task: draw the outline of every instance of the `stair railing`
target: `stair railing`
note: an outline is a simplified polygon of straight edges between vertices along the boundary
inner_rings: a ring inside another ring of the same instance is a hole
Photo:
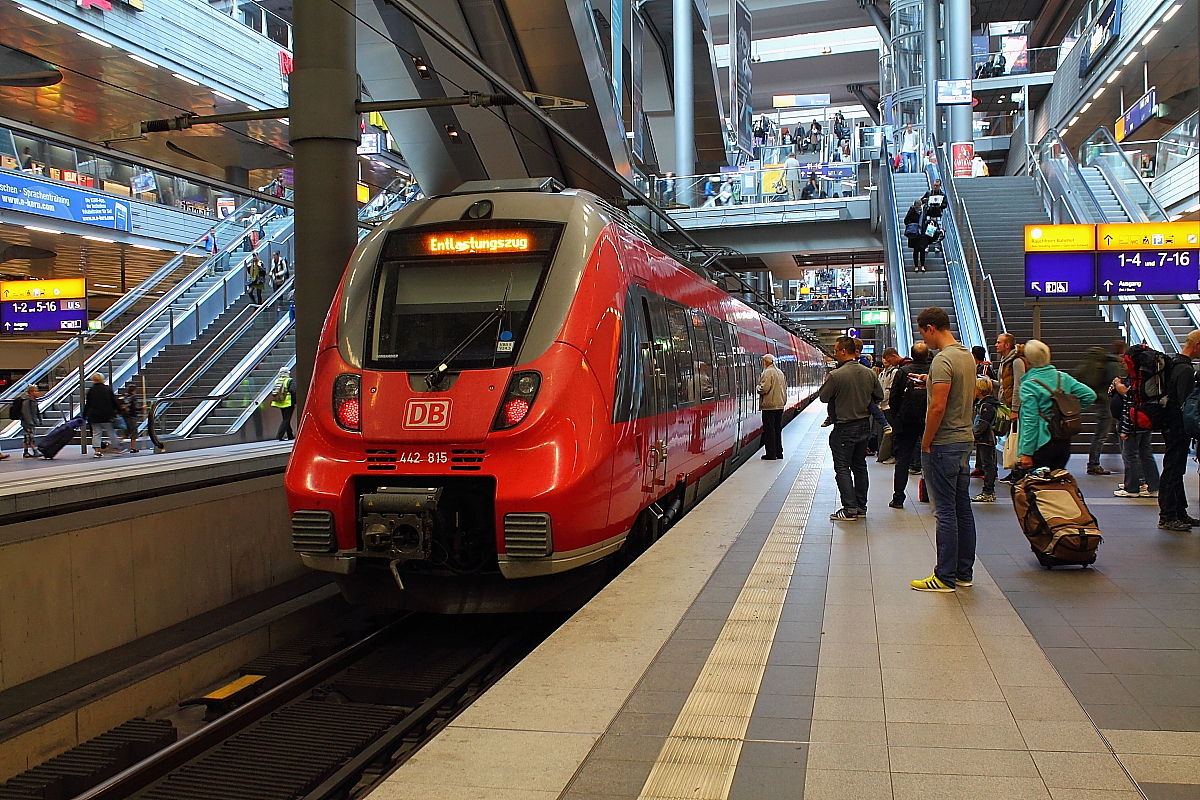
[[[987,338],[983,328],[977,300],[964,247],[957,224],[958,218],[966,216],[959,201],[956,208],[952,203],[943,213],[943,220],[949,215],[948,224],[943,224],[944,237],[942,243],[942,249],[959,328],[959,337],[962,343],[968,347],[977,346],[987,347]],[[944,146],[940,147],[931,139],[938,162],[939,171],[943,174],[943,186],[947,192],[947,200],[957,200],[957,195],[952,196],[948,188],[952,175],[950,160]]]
[[[1085,167],[1097,167],[1103,174],[1132,221],[1139,222],[1154,222],[1167,221],[1169,217],[1154,196],[1124,151],[1105,127],[1099,127],[1079,146],[1076,162]]]
[[[899,220],[897,216],[896,198],[889,154],[889,143],[884,139],[881,144],[880,175],[879,185],[880,201],[878,205],[881,217],[882,234],[885,245],[885,260],[888,272],[888,290],[893,311],[892,325],[894,345],[902,355],[907,356],[913,344],[912,319],[909,305],[904,264],[903,248],[900,242]]]

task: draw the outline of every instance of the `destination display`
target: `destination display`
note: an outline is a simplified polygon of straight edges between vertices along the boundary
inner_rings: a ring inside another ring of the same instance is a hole
[[[7,333],[38,332],[81,332],[88,323],[85,279],[73,279],[6,281],[0,282],[0,331]]]
[[[1025,227],[1025,296],[1092,295],[1096,293],[1095,245],[1095,225],[1034,225]]]
[[[1097,224],[1097,267],[1099,292],[1106,295],[1163,294],[1188,294],[1200,291],[1200,222],[1160,222],[1156,223]]]

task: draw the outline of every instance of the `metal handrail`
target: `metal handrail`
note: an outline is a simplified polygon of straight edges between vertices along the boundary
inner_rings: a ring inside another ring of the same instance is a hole
[[[1080,145],[1076,161],[1087,166],[1099,167],[1109,180],[1122,205],[1130,204],[1138,209],[1139,213],[1130,213],[1130,218],[1135,221],[1145,221],[1156,222],[1167,221],[1169,217],[1142,178],[1140,173],[1108,130],[1101,126],[1094,130]],[[1112,156],[1124,170],[1140,188],[1148,202],[1148,210],[1130,197],[1125,189],[1126,181],[1113,173],[1104,159],[1098,156]],[[1092,140],[1099,140],[1099,145],[1105,149],[1104,153],[1093,153],[1087,158],[1082,157],[1089,147],[1095,147]]]
[[[1033,156],[1045,175],[1045,166],[1041,164],[1041,150],[1047,146],[1056,148],[1062,153],[1068,174],[1065,178],[1068,182],[1060,195],[1071,209],[1073,218],[1078,221],[1083,221],[1085,217],[1090,217],[1090,222],[1103,222],[1104,218],[1101,204],[1084,177],[1076,161],[1056,130],[1050,129],[1041,139]],[[1069,184],[1070,177],[1074,177],[1091,208],[1086,212],[1075,192]],[[1053,184],[1048,184],[1053,193]]]
[[[992,301],[998,320],[998,330],[1000,334],[1008,331],[993,280],[990,274],[984,275],[984,282],[990,291]]]
[[[943,215],[949,214],[949,224],[943,226],[944,234],[942,250],[958,323],[960,341],[966,346],[987,346],[976,298],[964,250],[957,226],[957,212],[950,206]],[[948,176],[952,170],[948,168],[949,158],[943,147],[938,147],[936,141],[931,138],[929,143],[933,143],[940,173]],[[943,188],[947,185],[943,179]]]
[[[944,177],[943,184],[945,188],[960,246],[969,270],[968,278],[972,295],[972,302],[978,309],[978,291],[982,290],[985,279],[990,283],[991,279],[985,270],[979,252],[970,216],[957,191],[952,168],[946,170],[950,160],[944,145],[938,146],[936,140],[930,137],[935,150],[939,168]],[[993,284],[991,296],[993,304],[989,315],[993,314],[1002,322],[996,334],[1004,333],[1003,318]],[[957,224],[960,220],[965,223],[969,247],[965,247]],[[987,348],[987,338],[984,334],[981,344]],[[982,319],[980,322],[982,334]]]
[[[899,241],[898,222],[896,216],[895,193],[889,155],[889,142],[883,137],[881,144],[879,192],[881,196],[880,210],[886,253],[890,255],[888,262],[888,286],[892,301],[894,338],[896,349],[907,356],[913,344],[910,307],[909,307],[902,246]]]

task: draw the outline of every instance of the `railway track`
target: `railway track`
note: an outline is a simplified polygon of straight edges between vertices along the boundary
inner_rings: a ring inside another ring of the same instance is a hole
[[[559,625],[560,619],[520,617],[439,617],[408,613],[342,647],[330,646],[337,636],[319,635],[245,664],[233,692],[262,692],[229,709],[214,701],[210,708],[211,721],[183,738],[164,737],[160,721],[135,720],[41,765],[43,781],[32,770],[0,786],[0,798],[105,800],[343,800],[361,795],[410,756]],[[145,757],[83,792],[72,788],[71,771],[77,763],[93,764],[107,757],[98,749],[117,741],[118,753],[132,753],[125,739],[135,740]],[[320,658],[296,673],[298,654],[317,652]],[[66,779],[46,767],[58,759]],[[295,673],[283,680],[266,677],[282,671]],[[250,689],[264,681],[271,687]]]

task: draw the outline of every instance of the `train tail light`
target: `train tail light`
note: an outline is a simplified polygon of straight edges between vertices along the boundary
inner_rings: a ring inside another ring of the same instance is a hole
[[[540,387],[541,375],[533,371],[515,372],[511,377],[492,426],[492,431],[500,431],[510,429],[520,424],[527,416],[535,400]]]
[[[334,419],[338,425],[344,429],[357,432],[361,430],[361,419],[360,376],[356,374],[341,374],[334,381],[332,401]]]

